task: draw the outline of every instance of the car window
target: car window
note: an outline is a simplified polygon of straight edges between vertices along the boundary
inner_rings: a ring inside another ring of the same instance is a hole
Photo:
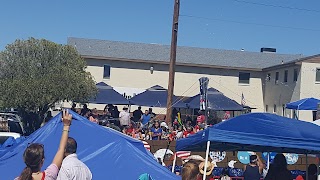
[[[0,144],[3,144],[9,137],[10,136],[0,136]]]
[[[21,134],[23,134],[23,132],[19,123],[17,122],[12,121],[8,121],[8,125],[9,125],[10,132],[15,132]]]

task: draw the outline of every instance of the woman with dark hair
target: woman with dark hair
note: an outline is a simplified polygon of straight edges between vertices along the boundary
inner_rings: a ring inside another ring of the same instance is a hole
[[[308,167],[308,172],[307,170],[308,175],[308,179],[305,178],[307,177],[300,175],[299,174],[296,178],[296,180],[317,180],[318,175],[317,174],[317,165],[313,164],[310,164]]]
[[[287,162],[285,156],[282,154],[277,154],[274,159],[272,164],[271,164],[268,172],[265,178],[265,180],[292,180],[292,176],[290,171],[287,168]]]
[[[162,129],[160,127],[159,121],[155,121],[153,126],[150,130],[152,134],[151,137],[152,135],[152,140],[161,140],[162,133]]]
[[[42,144],[34,143],[28,146],[24,152],[23,158],[26,165],[26,166],[18,178],[14,179],[17,180],[54,180],[56,179],[64,157],[64,154],[68,138],[69,131],[71,123],[72,117],[71,113],[70,115],[67,110],[64,110],[63,113],[62,117],[63,127],[59,148],[53,160],[51,165],[43,172],[41,172],[41,169],[43,165],[45,157],[44,156],[44,148]]]

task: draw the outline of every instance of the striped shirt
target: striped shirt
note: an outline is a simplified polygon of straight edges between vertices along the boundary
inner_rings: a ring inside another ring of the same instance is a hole
[[[78,159],[76,154],[70,154],[63,160],[61,168],[58,175],[57,180],[90,180],[92,179],[92,175],[91,172],[87,166],[82,162]]]

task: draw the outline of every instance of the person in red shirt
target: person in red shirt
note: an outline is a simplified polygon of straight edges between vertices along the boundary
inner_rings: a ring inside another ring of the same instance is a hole
[[[197,122],[199,122],[204,123],[205,121],[205,117],[201,111],[199,111],[199,114],[197,118]]]
[[[185,138],[189,136],[190,135],[195,134],[192,127],[187,127],[187,129],[188,130],[184,131],[183,136]]]
[[[200,122],[202,121],[200,119],[198,122],[197,120],[197,125],[195,127],[195,133],[200,131],[201,130],[205,129],[204,128],[204,124]]]
[[[128,129],[127,130],[127,135],[132,136],[135,130],[134,129],[133,125],[131,124],[130,124]]]

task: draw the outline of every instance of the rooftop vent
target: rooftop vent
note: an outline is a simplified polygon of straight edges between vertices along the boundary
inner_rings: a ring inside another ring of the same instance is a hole
[[[260,52],[265,53],[276,53],[276,48],[267,48],[263,47],[263,49],[262,47]]]

